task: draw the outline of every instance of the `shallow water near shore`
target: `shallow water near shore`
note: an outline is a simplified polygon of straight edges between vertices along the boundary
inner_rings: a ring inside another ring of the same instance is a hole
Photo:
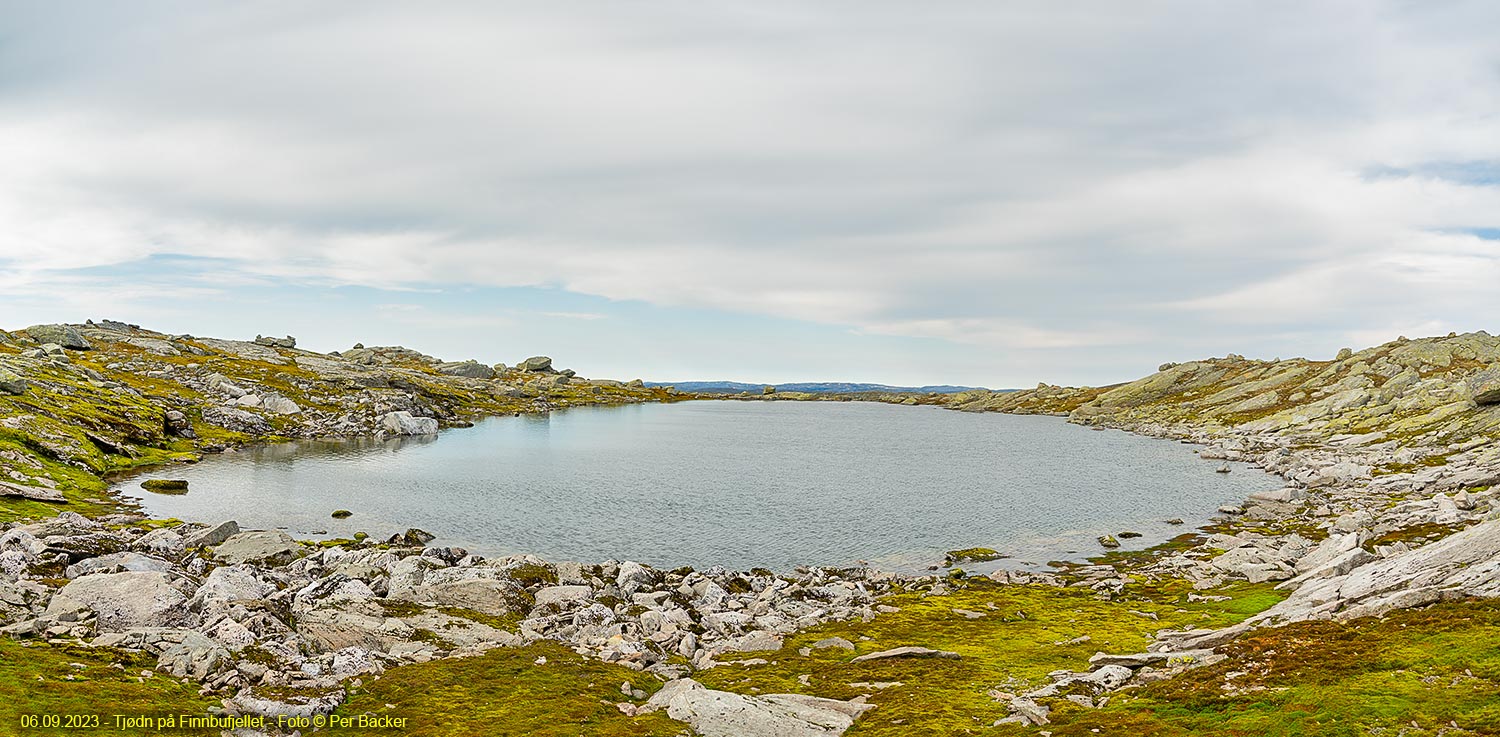
[[[325,441],[279,444],[208,457],[196,465],[157,469],[120,483],[118,490],[156,516],[211,522],[234,518],[245,528],[286,528],[298,537],[346,537],[363,530],[379,538],[416,526],[439,535],[436,545],[458,545],[486,555],[533,553],[553,560],[635,560],[659,566],[791,567],[806,564],[844,565],[864,561],[890,570],[913,571],[941,561],[944,550],[983,546],[1011,555],[1009,567],[1097,554],[1097,535],[1133,529],[1144,537],[1123,541],[1125,549],[1145,548],[1206,522],[1217,506],[1281,484],[1278,478],[1239,463],[1229,475],[1213,472],[1222,462],[1198,459],[1191,446],[1114,431],[1096,432],[1050,417],[979,414],[871,403],[699,401],[606,408],[576,408],[547,415],[496,418],[424,439]],[[160,496],[139,488],[146,478],[186,478],[191,490],[184,496]],[[353,512],[347,520],[329,517],[338,508]]]

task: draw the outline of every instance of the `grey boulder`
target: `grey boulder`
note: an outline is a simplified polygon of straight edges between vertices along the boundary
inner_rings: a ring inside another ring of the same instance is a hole
[[[679,679],[669,682],[642,707],[643,712],[663,710],[672,718],[686,723],[704,737],[826,737],[843,734],[857,718],[875,705],[854,701],[844,701],[794,694],[776,694],[761,696],[747,696],[709,689],[691,679]]]
[[[302,556],[302,550],[300,544],[283,531],[262,531],[242,532],[227,539],[215,549],[214,555],[219,561],[230,564],[254,563],[272,566],[284,565]]]
[[[413,416],[410,412],[402,411],[395,411],[382,416],[380,423],[381,428],[387,432],[396,435],[416,436],[436,434],[439,429],[438,421],[432,418]]]
[[[100,632],[120,632],[135,628],[172,626],[184,623],[188,616],[185,605],[187,598],[170,584],[166,574],[158,572],[123,572],[87,575],[71,581],[54,596],[47,609],[48,614],[63,612],[80,604],[96,612]]]

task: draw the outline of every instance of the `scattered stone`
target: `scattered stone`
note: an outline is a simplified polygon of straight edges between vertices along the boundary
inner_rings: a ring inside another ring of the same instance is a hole
[[[331,513],[331,518],[342,519],[348,518],[354,515],[352,511],[345,509],[338,509]]]
[[[835,648],[842,649],[853,652],[856,649],[854,644],[845,638],[835,636],[818,640],[812,644],[812,649],[820,649]]]
[[[1122,544],[1112,535],[1107,534],[1097,537],[1098,542],[1102,547],[1109,548],[1118,548]]]
[[[904,646],[898,648],[870,653],[853,658],[850,662],[866,662],[878,660],[902,658],[933,658],[959,660],[962,656],[957,653],[932,649],[918,646]]]

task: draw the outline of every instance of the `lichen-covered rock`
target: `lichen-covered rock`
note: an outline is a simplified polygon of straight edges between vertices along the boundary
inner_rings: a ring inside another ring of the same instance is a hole
[[[50,324],[28,327],[25,331],[32,339],[41,344],[53,343],[68,349],[84,351],[93,350],[93,345],[76,329],[71,326],[59,324]]]
[[[0,367],[0,393],[11,395],[22,395],[27,392],[28,386],[26,382],[19,374],[4,367]]]
[[[496,375],[496,369],[471,359],[466,361],[442,363],[435,367],[438,372],[445,375],[478,379],[493,379]]]
[[[1478,405],[1487,405],[1500,404],[1500,368],[1492,368],[1481,372],[1470,379],[1469,383],[1473,399]]]
[[[72,606],[81,605],[94,611],[98,618],[98,627],[101,632],[121,632],[138,627],[168,627],[180,625],[192,619],[186,607],[187,597],[171,585],[167,574],[149,571],[93,574],[75,579],[62,588],[49,604],[48,613],[59,612]]]

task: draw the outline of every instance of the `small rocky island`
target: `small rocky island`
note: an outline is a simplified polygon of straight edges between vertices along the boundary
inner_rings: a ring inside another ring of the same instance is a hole
[[[81,711],[113,698],[179,713],[267,719],[225,734],[292,734],[296,717],[403,718],[413,734],[696,734],[718,736],[876,734],[1092,734],[1125,724],[1162,733],[1245,733],[1257,713],[1282,726],[1344,721],[1375,731],[1481,735],[1500,724],[1500,675],[1492,644],[1500,628],[1500,523],[1493,485],[1500,480],[1500,341],[1483,333],[1396,342],[1326,360],[1257,361],[1236,356],[1170,365],[1136,382],[1109,387],[859,397],[964,410],[1067,415],[1072,422],[1189,442],[1204,459],[1255,464],[1285,481],[1221,510],[1215,524],[1140,553],[1103,548],[1093,561],[974,575],[961,566],[1004,558],[1004,551],[961,547],[931,576],[898,576],[862,567],[787,571],[659,570],[631,561],[553,562],[526,555],[490,559],[439,544],[426,532],[311,542],[274,530],[244,530],[233,520],[151,520],[106,491],[110,475],[275,439],[428,434],[486,417],[582,405],[684,400],[692,396],[635,382],[584,379],[537,356],[512,366],[442,361],[399,346],[310,353],[289,337],[238,341],[171,335],[104,321],[0,332],[0,625],[0,683],[21,683],[21,713],[59,703]],[[1346,697],[1376,682],[1399,696],[1402,705],[1376,714]],[[778,392],[748,398],[759,401],[851,399]]]

